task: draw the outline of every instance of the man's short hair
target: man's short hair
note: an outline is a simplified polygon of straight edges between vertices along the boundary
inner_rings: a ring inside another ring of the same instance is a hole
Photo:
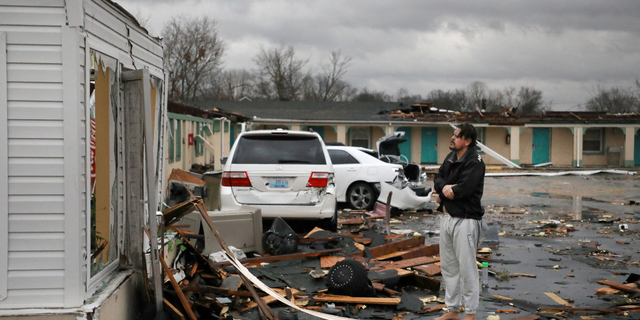
[[[471,144],[467,147],[472,148],[476,146],[477,133],[476,130],[473,125],[472,125],[468,123],[464,123],[457,126],[460,130],[459,136],[464,138],[465,139],[471,139]]]

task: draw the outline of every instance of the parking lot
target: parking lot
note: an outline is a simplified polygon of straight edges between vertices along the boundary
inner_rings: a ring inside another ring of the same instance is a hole
[[[634,202],[640,200],[640,180],[637,175],[599,174],[588,176],[535,177],[485,177],[485,191],[482,204],[486,207],[485,221],[499,232],[499,244],[491,246],[493,252],[488,266],[500,275],[489,279],[490,288],[482,293],[478,319],[485,319],[499,309],[517,309],[519,314],[500,314],[501,319],[511,319],[534,313],[539,307],[562,307],[544,293],[554,293],[575,307],[607,308],[614,305],[613,301],[623,298],[618,294],[607,296],[597,296],[595,289],[605,286],[597,284],[597,280],[610,280],[623,283],[629,273],[638,273],[640,260],[639,235],[640,206]],[[394,226],[399,229],[410,228],[425,234],[432,234],[426,242],[437,243],[439,238],[434,233],[438,228],[439,218],[437,214],[405,213],[403,222]],[[639,312],[632,312],[627,316],[620,316],[621,319],[640,318]],[[514,301],[501,301],[492,295],[508,297]],[[557,318],[572,317],[579,318],[576,314],[565,313]],[[513,276],[517,273],[533,275],[537,277]],[[439,315],[428,315],[422,319],[432,319]],[[605,319],[613,319],[616,315],[605,315]],[[620,225],[629,227],[620,232]]]

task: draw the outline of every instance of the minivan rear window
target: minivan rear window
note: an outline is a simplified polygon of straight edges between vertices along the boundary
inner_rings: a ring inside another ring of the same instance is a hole
[[[269,136],[244,136],[239,140],[232,163],[237,164],[327,164],[321,143],[317,137],[299,136],[271,135]]]

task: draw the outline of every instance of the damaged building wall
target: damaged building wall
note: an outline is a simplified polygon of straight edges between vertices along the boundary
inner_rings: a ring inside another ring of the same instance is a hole
[[[6,59],[0,59],[7,76],[6,84],[0,84],[8,95],[0,95],[2,112],[8,116],[6,143],[8,147],[3,156],[7,158],[8,172],[0,180],[7,183],[7,200],[0,204],[6,208],[2,224],[7,228],[0,238],[8,239],[5,254],[1,254],[0,289],[0,316],[26,313],[20,309],[37,310],[46,309],[48,313],[57,313],[56,308],[79,308],[101,279],[91,278],[89,270],[91,255],[89,251],[90,201],[89,192],[90,144],[87,138],[90,132],[88,103],[91,90],[90,54],[94,49],[122,63],[112,70],[120,73],[122,66],[132,69],[147,68],[159,79],[164,79],[161,43],[152,38],[120,7],[108,0],[84,1],[80,0],[16,1],[3,1],[3,9],[0,13],[0,39],[5,39]],[[102,275],[113,272],[118,265],[117,258]],[[124,239],[112,239],[114,245]],[[113,92],[116,100],[119,92]]]
[[[573,160],[573,156],[574,152],[568,152],[574,150],[573,134],[569,128],[558,127],[554,127],[551,132],[550,153],[550,160],[554,166],[561,166],[568,167],[572,166]]]

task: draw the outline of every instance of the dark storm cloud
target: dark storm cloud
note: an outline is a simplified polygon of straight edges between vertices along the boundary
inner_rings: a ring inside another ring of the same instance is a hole
[[[118,2],[131,11],[139,10],[151,16],[150,29],[158,35],[164,23],[177,15],[207,15],[217,20],[219,33],[226,43],[225,67],[253,69],[253,58],[261,47],[292,45],[300,57],[310,59],[309,67],[314,67],[332,51],[339,49],[354,59],[346,78],[355,85],[394,94],[398,88],[407,88],[411,93],[426,95],[430,90],[461,88],[476,80],[484,81],[492,88],[500,89],[507,85],[531,85],[543,90],[546,98],[566,107],[589,99],[588,88],[599,81],[608,85],[631,85],[640,67],[640,22],[640,1],[595,1],[571,0],[499,1],[495,0],[475,1],[328,1],[324,0],[306,1],[211,1],[130,0]]]

